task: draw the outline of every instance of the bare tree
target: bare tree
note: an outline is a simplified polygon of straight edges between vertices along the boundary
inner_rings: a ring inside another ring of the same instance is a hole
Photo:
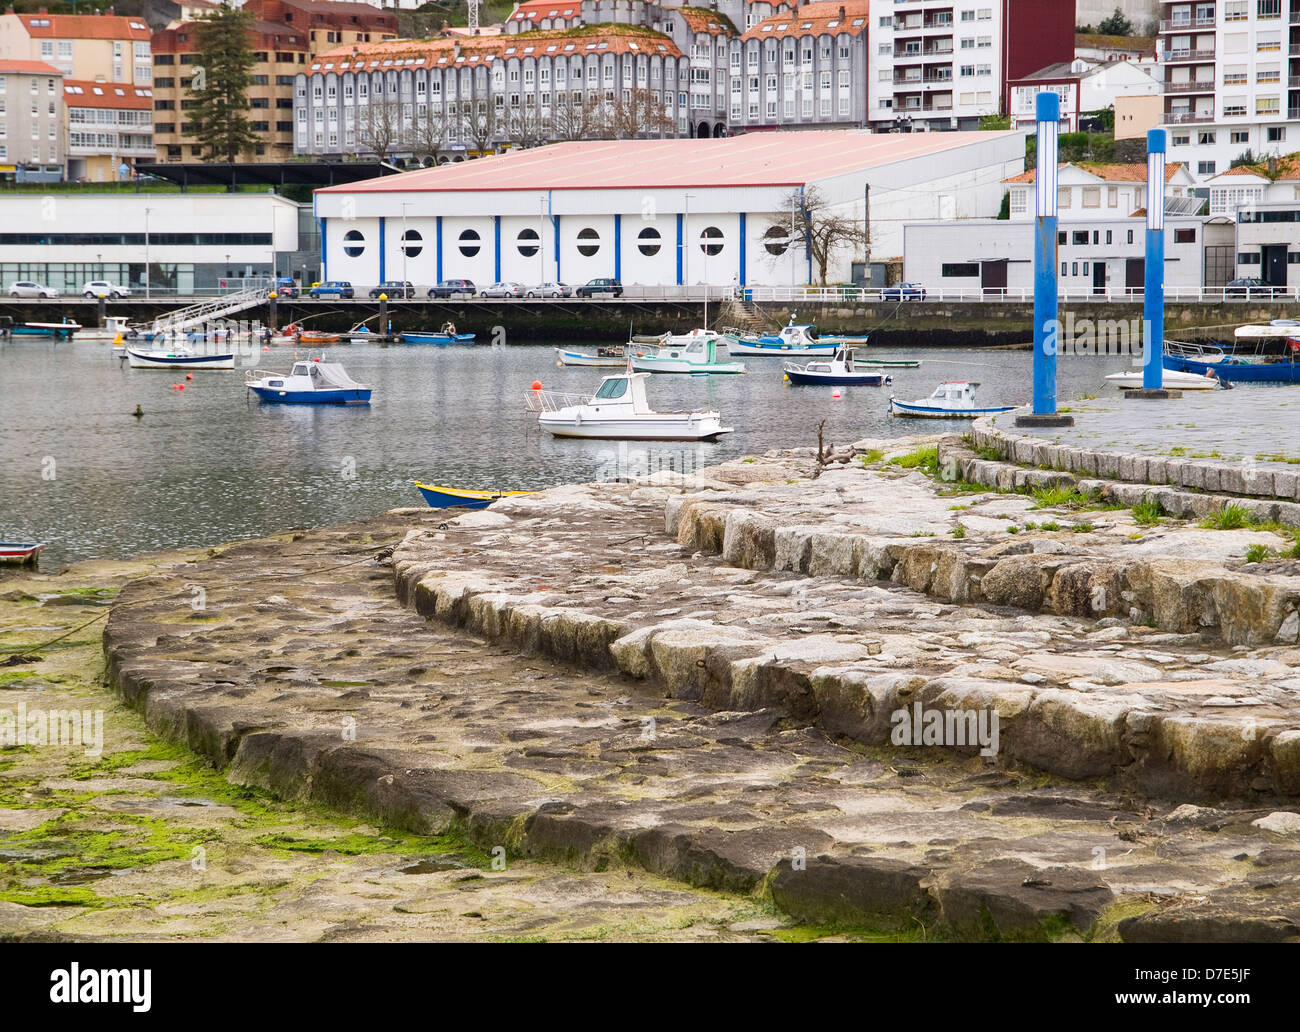
[[[606,104],[609,133],[616,139],[631,139],[657,136],[675,131],[675,124],[657,92],[646,89],[634,89]]]
[[[847,249],[864,249],[870,240],[860,220],[848,215],[833,212],[823,193],[817,187],[809,187],[802,191],[794,191],[784,198],[782,212],[771,217],[769,224],[771,229],[782,230],[781,236],[788,236],[793,229],[794,239],[802,241],[818,273],[818,284],[825,285],[828,267],[838,252]],[[773,243],[779,243],[778,234],[772,233]]]
[[[409,149],[416,161],[435,160],[442,149],[447,136],[448,122],[441,109],[429,104],[423,117],[418,115],[404,135],[402,144],[405,149]]]
[[[554,138],[561,140],[608,139],[608,120],[604,101],[599,96],[591,95],[580,101],[574,101],[566,94],[559,94],[552,121]]]
[[[488,98],[480,98],[470,101],[466,101],[462,109],[461,120],[467,142],[471,149],[480,152],[494,151],[494,143],[504,132],[503,120],[496,110],[495,100]]]
[[[396,148],[403,134],[403,116],[401,104],[395,101],[382,101],[374,98],[369,104],[359,107],[357,114],[357,138],[362,150],[373,153],[379,161],[386,161]]]
[[[550,141],[552,135],[551,119],[541,113],[541,108],[535,105],[514,111],[507,120],[505,134],[512,144],[519,147],[535,147]]]

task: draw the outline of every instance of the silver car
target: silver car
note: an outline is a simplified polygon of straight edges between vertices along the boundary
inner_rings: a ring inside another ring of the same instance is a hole
[[[23,297],[30,298],[58,298],[58,291],[51,287],[46,286],[33,281],[16,281],[10,284],[9,296],[15,298]]]
[[[507,281],[495,283],[481,291],[480,296],[486,298],[517,298],[523,296],[525,288],[521,283]]]
[[[572,296],[572,287],[561,283],[549,282],[529,288],[526,295],[528,298],[549,297],[555,298]]]

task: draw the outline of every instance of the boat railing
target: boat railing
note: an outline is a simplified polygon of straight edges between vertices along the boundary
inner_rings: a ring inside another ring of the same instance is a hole
[[[1164,343],[1164,351],[1166,355],[1184,358],[1201,359],[1208,357],[1222,359],[1226,354],[1221,347],[1207,343],[1179,341],[1166,339]]]
[[[531,389],[525,392],[526,410],[532,414],[539,414],[545,412],[553,412],[563,409],[587,404],[591,400],[590,395],[586,394],[567,393],[541,389]]]
[[[246,383],[273,377],[282,378],[286,378],[288,374],[280,372],[254,368],[245,371],[245,377]]]

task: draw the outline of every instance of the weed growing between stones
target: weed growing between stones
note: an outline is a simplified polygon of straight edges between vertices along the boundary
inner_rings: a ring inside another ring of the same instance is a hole
[[[964,525],[958,524],[952,529],[951,534],[953,538],[958,539],[964,538],[966,535],[966,531]]]
[[[1230,530],[1247,528],[1250,524],[1249,514],[1243,505],[1235,503],[1228,503],[1201,522],[1199,526],[1204,529]]]
[[[1069,529],[1076,533],[1091,533],[1094,529],[1093,524],[1085,521],[1084,522],[1074,523]]]
[[[881,462],[884,458],[884,454],[882,450],[878,449],[871,449],[858,457],[863,466],[869,466],[873,464]]]
[[[919,469],[932,477],[937,476],[939,469],[938,451],[937,444],[921,448],[893,459],[891,464],[907,469]]]
[[[1253,544],[1247,547],[1246,554],[1246,563],[1256,563],[1263,562],[1266,558],[1268,554],[1268,549],[1263,544]]]
[[[1140,526],[1151,526],[1159,524],[1164,513],[1162,505],[1158,499],[1148,496],[1132,507],[1133,520]]]

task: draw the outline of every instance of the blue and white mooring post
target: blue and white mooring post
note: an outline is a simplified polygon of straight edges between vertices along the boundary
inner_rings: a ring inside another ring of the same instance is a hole
[[[1163,129],[1152,129],[1147,132],[1147,219],[1144,279],[1144,317],[1145,331],[1143,367],[1143,390],[1160,390],[1162,386],[1164,327],[1165,246],[1164,236],[1165,222],[1166,134]]]
[[[1036,160],[1036,202],[1033,385],[1033,414],[1050,416],[1056,414],[1056,355],[1059,341],[1057,260],[1058,254],[1058,215],[1059,95],[1046,91],[1036,94],[1037,139]]]

